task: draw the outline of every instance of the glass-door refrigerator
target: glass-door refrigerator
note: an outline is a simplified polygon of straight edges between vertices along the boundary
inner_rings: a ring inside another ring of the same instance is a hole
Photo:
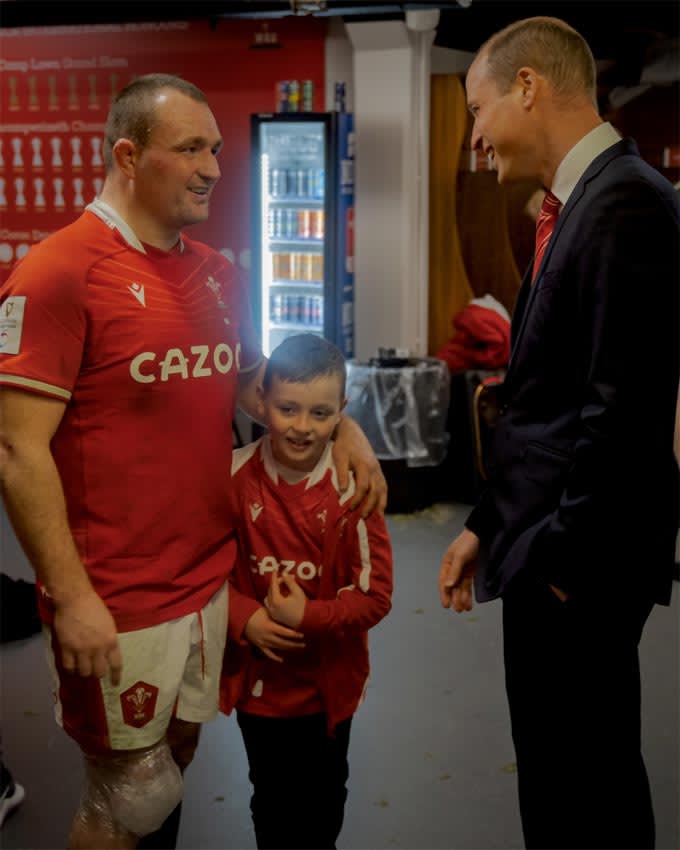
[[[285,337],[302,332],[312,332],[333,341],[348,358],[354,356],[354,146],[353,117],[350,112],[261,114],[251,115],[252,161],[252,303],[264,353],[268,355]]]

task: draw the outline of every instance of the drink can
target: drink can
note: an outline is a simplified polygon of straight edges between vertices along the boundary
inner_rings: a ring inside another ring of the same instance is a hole
[[[269,209],[267,213],[267,234],[269,239],[274,238],[275,231],[274,214],[274,210]]]
[[[276,85],[276,96],[277,112],[289,112],[289,80],[281,80]]]
[[[312,257],[312,280],[319,281],[323,281],[323,255],[319,254],[313,254]]]
[[[346,106],[345,107],[346,86],[344,81],[336,81],[335,88],[334,111],[339,112],[345,112]]]
[[[294,295],[287,296],[289,305],[289,310],[288,321],[295,323],[299,323],[299,301],[298,296]]]
[[[314,169],[310,168],[305,169],[305,174],[306,196],[309,197],[313,197],[314,187]]]
[[[312,182],[311,193],[314,198],[323,199],[325,192],[325,170],[322,168],[312,169]]]
[[[302,324],[308,324],[308,315],[309,317],[307,306],[308,297],[304,295],[300,295],[298,298],[298,321]]]
[[[270,171],[270,195],[273,197],[279,197],[285,194],[286,186],[285,187],[286,180],[285,171],[275,168]]]
[[[280,210],[281,216],[281,231],[280,235],[282,239],[288,239],[288,210],[284,208]]]
[[[291,261],[290,274],[290,279],[295,280],[302,280],[302,269],[301,262],[302,254],[295,252],[290,254]]]
[[[273,266],[272,270],[274,280],[290,280],[290,254],[286,253],[275,253],[272,255],[273,259]]]
[[[304,80],[302,86],[302,111],[307,112],[313,112],[313,82],[310,80]]]
[[[294,209],[288,208],[286,210],[285,237],[291,239],[297,237],[298,227],[298,212]]]
[[[302,271],[303,275],[303,279],[306,281],[313,281],[313,263],[314,255],[310,254],[304,254],[303,257]]]
[[[289,319],[289,313],[290,315],[289,306],[289,296],[285,294],[281,294],[281,321],[286,323]]]
[[[323,240],[325,232],[324,215],[324,210],[317,210],[312,214],[311,225],[311,235],[313,239]]]
[[[323,315],[322,311],[323,305],[321,296],[313,296],[313,308],[312,323],[317,327],[322,326],[323,322]]]
[[[306,169],[300,169],[295,172],[295,181],[294,194],[298,197],[307,197],[308,189],[308,175]]]
[[[282,320],[282,316],[283,312],[282,307],[282,294],[273,294],[271,301],[271,320],[276,323],[280,323]]]
[[[284,214],[282,209],[278,208],[274,210],[273,231],[273,235],[275,239],[280,239],[284,234]]]
[[[298,220],[297,237],[304,239],[309,239],[311,235],[311,215],[310,210],[305,209],[298,211]]]
[[[288,111],[293,112],[298,112],[300,109],[300,86],[299,81],[295,80],[289,81],[288,104]]]
[[[308,280],[308,268],[310,264],[309,262],[310,258],[308,254],[304,254],[300,253],[300,280]]]

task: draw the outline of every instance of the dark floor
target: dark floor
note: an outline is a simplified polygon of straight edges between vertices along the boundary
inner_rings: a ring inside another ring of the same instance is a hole
[[[388,516],[395,552],[394,611],[372,632],[373,675],[367,698],[355,719],[350,754],[350,788],[345,825],[338,845],[349,850],[464,848],[517,848],[522,846],[516,799],[514,766],[502,677],[499,603],[487,603],[462,616],[440,609],[436,586],[440,556],[467,514],[465,505],[437,505],[420,514]],[[5,759],[28,793],[23,806],[5,823],[0,836],[2,850],[63,848],[70,818],[78,800],[81,772],[78,750],[54,723],[41,637],[1,646],[1,723]],[[671,607],[654,609],[641,646],[643,678],[643,741],[656,809],[658,849],[680,848],[679,713],[680,625],[677,582]],[[235,719],[222,717],[205,727],[197,758],[187,772],[184,812],[180,836],[180,848],[254,848],[248,809],[249,791],[245,758]],[[16,577],[29,577],[29,572],[0,510],[0,553],[2,570]]]

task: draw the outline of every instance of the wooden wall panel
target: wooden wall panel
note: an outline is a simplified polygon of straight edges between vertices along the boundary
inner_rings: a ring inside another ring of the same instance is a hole
[[[464,262],[468,272],[471,286],[476,298],[490,293],[511,312],[521,280],[509,236],[507,195],[504,189],[498,185],[495,171],[477,172],[459,171],[459,190],[457,194],[459,229]]]
[[[432,356],[452,335],[451,319],[460,312],[473,297],[462,256],[457,217],[457,177],[462,147],[467,127],[465,94],[459,76],[452,74],[442,75],[434,74],[431,81],[430,170],[429,199],[429,320],[428,351]]]

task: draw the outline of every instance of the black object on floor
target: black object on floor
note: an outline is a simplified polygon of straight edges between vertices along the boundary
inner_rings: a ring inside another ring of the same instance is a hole
[[[14,781],[12,775],[3,762],[0,760],[0,829],[5,820],[22,802],[25,796],[25,792],[22,786]]]
[[[386,513],[410,513],[422,510],[430,506],[440,498],[440,466],[409,467],[407,461],[402,459],[380,460],[380,464],[388,486],[388,497]]]
[[[21,579],[14,579],[0,572],[0,643],[4,643],[27,638],[41,631],[41,622],[38,614],[35,584]]]

